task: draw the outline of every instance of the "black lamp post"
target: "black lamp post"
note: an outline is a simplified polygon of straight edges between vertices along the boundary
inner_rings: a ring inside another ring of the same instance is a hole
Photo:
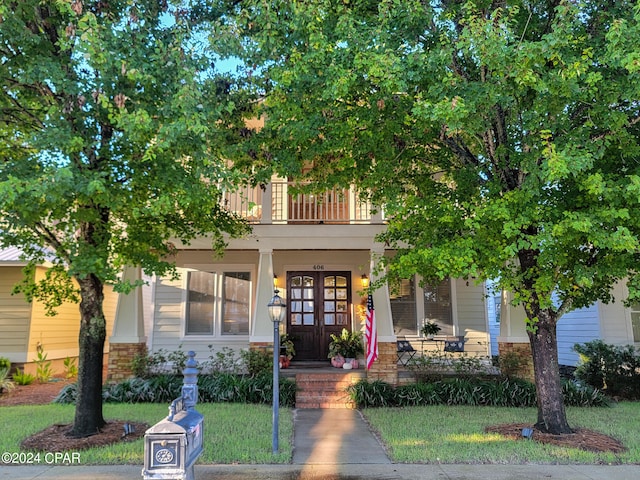
[[[279,325],[285,313],[286,306],[282,298],[278,295],[279,291],[276,289],[272,298],[267,306],[269,315],[274,327],[273,356],[273,412],[272,421],[273,425],[272,436],[272,450],[274,454],[278,453],[279,446],[278,444],[279,404],[279,352],[280,348],[279,343]]]

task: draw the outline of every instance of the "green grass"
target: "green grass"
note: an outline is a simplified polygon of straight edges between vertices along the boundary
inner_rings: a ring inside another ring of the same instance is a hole
[[[527,440],[514,441],[496,434],[484,433],[485,427],[498,424],[535,422],[537,411],[533,408],[473,407],[463,406],[433,406],[425,407],[364,409],[363,413],[374,429],[378,431],[387,447],[392,460],[402,463],[497,463],[522,464],[526,463],[563,464],[613,464],[640,463],[640,438],[637,434],[637,426],[640,421],[640,403],[619,403],[611,408],[568,408],[567,413],[570,425],[598,431],[620,440],[630,451],[620,454],[587,452],[582,450],[547,445]]]
[[[200,403],[196,409],[204,415],[204,430],[205,434],[204,451],[198,462],[206,464],[220,463],[224,464],[237,463],[287,463],[291,461],[293,430],[292,413],[290,409],[280,408],[279,437],[280,454],[272,455],[272,411],[270,406],[220,403],[210,404]],[[0,452],[18,452],[20,443],[26,437],[56,423],[72,423],[74,415],[75,406],[50,404],[37,406],[0,407],[0,423],[2,427],[0,438]],[[79,454],[83,465],[94,464],[142,464],[144,448],[143,438],[130,442],[125,442],[107,447],[84,450]],[[104,411],[105,419],[147,422],[151,426],[167,415],[167,404],[105,404]]]
[[[640,438],[637,434],[637,427],[640,423],[640,403],[624,402],[609,408],[583,408],[571,407],[567,409],[570,425],[595,430],[621,440],[630,451],[620,454],[598,453],[541,444],[526,440],[513,441],[496,434],[484,433],[485,426],[498,424],[532,422],[536,419],[536,410],[532,408],[519,408],[442,406],[364,409],[363,413],[374,429],[379,432],[393,461],[404,463],[471,463],[522,464],[526,463],[563,464],[640,464]],[[280,454],[271,454],[271,407],[263,405],[204,403],[196,407],[205,417],[205,449],[199,460],[201,464],[260,463],[287,463],[291,460],[293,431],[292,410],[283,408],[280,413]],[[72,423],[74,412],[74,406],[50,404],[40,406],[0,407],[0,422],[3,426],[0,438],[0,451],[17,453],[22,439],[54,423]],[[79,453],[82,464],[143,464],[144,445],[142,439],[113,446],[86,450]],[[104,404],[105,418],[154,423],[166,416],[167,406],[163,404]]]

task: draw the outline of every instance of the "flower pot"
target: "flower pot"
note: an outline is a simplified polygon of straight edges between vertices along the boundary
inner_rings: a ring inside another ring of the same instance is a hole
[[[290,359],[285,355],[281,355],[279,359],[279,362],[280,368],[285,369],[289,367],[290,365]]]

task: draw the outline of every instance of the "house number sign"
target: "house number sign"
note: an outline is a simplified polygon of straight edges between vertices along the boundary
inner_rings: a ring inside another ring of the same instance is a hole
[[[313,270],[316,271],[321,271],[325,270],[325,267],[326,266],[317,264],[318,265],[313,265]]]

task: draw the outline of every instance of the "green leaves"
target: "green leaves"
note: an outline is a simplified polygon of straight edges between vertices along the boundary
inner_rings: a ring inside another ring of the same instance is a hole
[[[246,227],[219,207],[220,189],[241,181],[241,175],[231,172],[222,153],[239,140],[233,136],[251,110],[237,107],[244,102],[231,97],[247,95],[220,88],[221,81],[211,66],[208,51],[192,48],[200,40],[195,34],[207,28],[206,10],[195,4],[192,11],[168,1],[166,13],[155,1],[103,3],[90,8],[79,2],[42,3],[36,0],[25,0],[11,12],[5,12],[0,27],[0,43],[5,53],[0,69],[4,94],[0,100],[2,116],[0,147],[4,159],[0,165],[0,224],[3,245],[22,245],[34,261],[41,261],[44,247],[74,275],[96,274],[103,282],[114,283],[124,264],[141,264],[149,271],[166,272],[171,266],[162,257],[169,252],[169,238],[187,241],[197,235],[210,234],[219,248],[223,232],[235,235],[245,233]]]
[[[533,319],[539,308],[554,316],[568,307],[585,305],[599,298],[608,299],[611,283],[635,270],[640,224],[631,212],[638,207],[638,84],[633,64],[637,47],[639,10],[615,4],[564,4],[554,8],[542,2],[527,5],[517,2],[494,7],[474,2],[438,5],[389,1],[375,7],[359,2],[336,6],[316,1],[289,9],[279,3],[279,21],[271,20],[269,32],[238,28],[254,46],[268,45],[273,55],[266,61],[250,49],[235,51],[249,63],[261,65],[256,83],[264,79],[266,126],[259,139],[263,155],[254,160],[285,175],[296,175],[304,166],[316,165],[306,176],[320,188],[354,184],[386,211],[389,229],[379,238],[398,251],[387,267],[392,277],[419,274],[432,279],[449,275],[497,278],[531,309]],[[264,2],[246,2],[242,22],[257,22]]]

